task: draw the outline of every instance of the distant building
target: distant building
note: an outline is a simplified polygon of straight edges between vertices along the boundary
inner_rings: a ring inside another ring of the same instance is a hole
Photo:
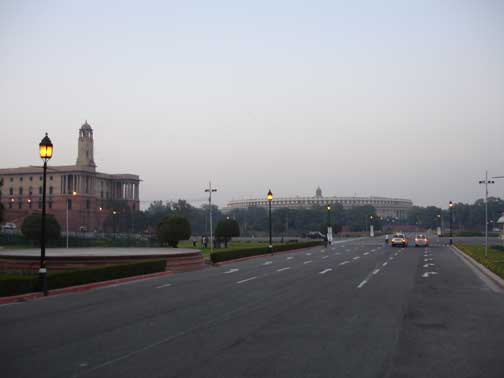
[[[274,197],[272,201],[272,208],[284,208],[295,209],[310,208],[316,206],[324,207],[328,205],[339,203],[346,209],[358,206],[370,205],[374,207],[378,216],[402,219],[406,218],[408,212],[413,205],[411,200],[407,199],[380,197],[340,197],[336,196],[324,197],[322,194],[322,190],[318,187],[314,196],[310,197]],[[251,207],[268,207],[268,200],[265,198],[258,198],[254,199],[232,200],[222,211],[229,212],[235,209],[245,209]]]
[[[94,149],[93,130],[86,120],[79,130],[77,160],[75,165],[61,166],[51,166],[49,160],[47,175],[46,204],[47,212],[55,216],[64,231],[66,220],[66,204],[68,200],[69,232],[101,230],[107,214],[106,207],[114,200],[122,200],[133,210],[139,210],[139,187],[140,179],[138,175],[130,174],[109,174],[97,172],[94,160]],[[0,200],[5,209],[5,222],[15,223],[19,227],[26,216],[42,209],[42,168],[34,166],[25,167],[0,169],[0,181],[3,180],[3,185],[0,189]]]

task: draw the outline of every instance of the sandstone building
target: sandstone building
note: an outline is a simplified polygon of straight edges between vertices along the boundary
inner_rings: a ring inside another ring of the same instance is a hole
[[[94,149],[93,130],[86,120],[79,130],[77,160],[75,165],[61,166],[51,166],[49,161],[47,173],[46,200],[46,208],[48,213],[54,215],[60,224],[62,231],[65,231],[66,217],[66,205],[68,205],[69,232],[85,231],[102,231],[105,218],[114,210],[110,207],[118,200],[123,201],[133,211],[139,209],[139,187],[140,179],[138,175],[130,174],[109,174],[97,172],[94,157]],[[0,200],[5,210],[5,221],[15,223],[19,228],[25,216],[36,211],[41,211],[42,205],[42,167],[31,166],[27,167],[0,169],[0,181],[4,181],[0,191]]]

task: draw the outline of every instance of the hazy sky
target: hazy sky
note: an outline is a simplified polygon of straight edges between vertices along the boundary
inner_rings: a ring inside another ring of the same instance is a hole
[[[0,1],[0,138],[3,148],[0,168],[38,164],[37,147],[46,130],[56,147],[52,165],[74,164],[77,152],[77,131],[86,118],[95,131],[95,160],[100,171],[111,173],[136,173],[142,177],[141,200],[185,198],[199,206],[206,197],[203,191],[210,179],[220,189],[213,199],[221,205],[234,198],[265,196],[270,187],[276,196],[313,195],[318,184],[326,195],[374,195],[410,198],[418,205],[446,205],[449,200],[471,202],[483,196],[483,187],[477,184],[487,168],[491,175],[504,175],[504,1],[299,1],[65,1]],[[504,179],[491,187],[491,193],[504,198]]]

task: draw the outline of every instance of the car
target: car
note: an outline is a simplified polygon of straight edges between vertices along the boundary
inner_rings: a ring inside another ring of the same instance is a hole
[[[397,234],[394,234],[391,240],[391,246],[393,247],[397,246],[406,247],[408,246],[408,240],[404,234],[400,233],[395,233]]]
[[[429,241],[426,235],[422,234],[418,234],[415,238],[415,246],[418,247],[423,246],[427,246],[429,245]]]

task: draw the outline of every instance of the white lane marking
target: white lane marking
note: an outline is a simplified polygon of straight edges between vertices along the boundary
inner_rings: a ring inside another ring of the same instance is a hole
[[[277,272],[281,272],[286,270],[290,270],[292,268],[290,267],[283,267],[285,268],[281,268],[276,270]]]
[[[338,264],[341,266],[349,263],[351,262],[349,261],[344,261]]]
[[[367,283],[367,280],[364,280],[356,287],[360,289],[361,288]]]
[[[324,270],[320,272],[318,273],[320,274],[324,274],[329,272],[333,270],[332,268],[329,268]]]
[[[439,273],[431,271],[429,272],[425,272],[422,276],[423,278],[427,278],[431,275],[436,275]]]
[[[322,259],[326,259],[330,256],[325,255],[327,256],[323,256]]]
[[[239,269],[237,268],[233,268],[225,272],[224,273],[224,274],[228,274],[233,273],[239,271]]]
[[[352,250],[348,249],[347,248],[346,252],[350,252]]]
[[[422,266],[425,268],[431,267],[436,265],[433,263],[427,263]]]
[[[263,265],[269,265],[273,263],[272,261],[267,261],[262,264]]]
[[[390,259],[388,260],[393,260],[395,258],[392,256],[388,258]]]
[[[290,260],[294,258],[293,256],[288,256],[286,259],[286,260]]]
[[[389,263],[387,262],[385,262],[381,265],[384,266],[385,266]]]
[[[376,269],[371,273],[374,275],[375,275],[380,272],[380,269],[376,268],[378,269]]]
[[[377,250],[375,249],[370,250],[373,252],[374,252]]]
[[[323,249],[319,252],[325,252],[325,249]]]
[[[311,256],[313,254],[311,253],[306,253],[307,256]]]
[[[369,252],[365,252],[365,253],[362,254],[364,255],[369,255]]]
[[[305,261],[304,264],[307,264],[312,263],[312,260],[307,260],[309,261]]]
[[[334,255],[341,255],[341,253],[339,252],[335,252]]]
[[[254,277],[252,277],[239,281],[237,281],[237,284],[239,284],[249,281],[253,280],[257,278],[255,275]]]
[[[398,256],[398,255],[397,251],[394,255],[394,256]]]
[[[158,289],[166,287],[170,287],[172,285],[169,283],[165,284],[155,287],[157,288],[155,289]]]
[[[433,259],[431,258],[424,258],[424,262],[433,261]]]
[[[354,257],[353,260],[356,260],[361,258],[358,256]]]

